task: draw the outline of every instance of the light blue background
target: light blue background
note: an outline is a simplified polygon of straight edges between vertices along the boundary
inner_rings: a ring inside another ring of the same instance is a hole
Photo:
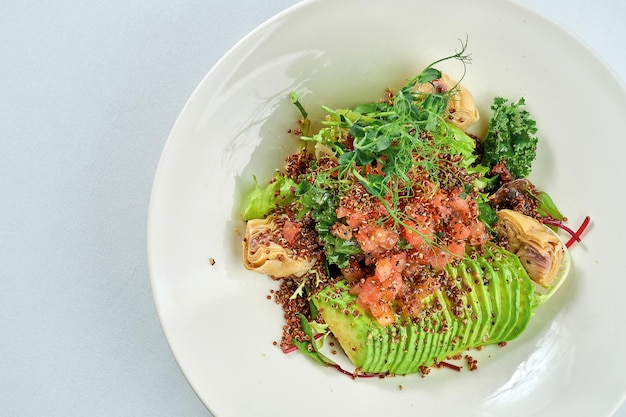
[[[161,330],[151,293],[146,256],[146,219],[153,176],[168,133],[189,95],[216,61],[244,35],[271,16],[293,4],[297,0],[250,0],[58,1],[54,2],[3,0],[0,9],[0,416],[211,416],[178,370]],[[558,22],[593,48],[626,81],[626,3],[621,0],[519,0],[524,4]],[[590,88],[590,80],[582,80],[580,88]],[[625,406],[615,416],[626,417]]]

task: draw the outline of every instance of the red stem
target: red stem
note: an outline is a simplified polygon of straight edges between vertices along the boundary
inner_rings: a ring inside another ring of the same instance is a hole
[[[329,366],[331,366],[336,369],[343,374],[352,378],[352,379],[361,378],[372,378],[376,377],[381,378],[385,377],[388,374],[384,373],[359,373],[355,371],[354,373],[344,370],[340,365],[336,364],[333,364]]]
[[[443,361],[438,363],[443,366],[454,370],[458,372],[460,372],[462,368],[461,366],[455,365],[448,362]]]
[[[580,226],[570,239],[565,245],[568,248],[577,241],[580,242],[582,233],[583,233],[589,224],[590,222],[590,216],[586,216],[584,220]]]
[[[583,222],[579,228],[575,231],[570,228],[560,221],[555,220],[547,218],[542,219],[543,223],[557,227],[562,229],[571,235],[571,237],[565,245],[568,248],[576,242],[581,242],[581,236],[584,231],[590,223],[590,216],[586,216]]]
[[[344,369],[338,364],[330,364],[328,365],[334,368],[343,374],[349,376],[353,379],[360,378],[370,378],[377,377],[381,378],[387,375],[384,373],[375,373],[363,372],[365,373],[356,372],[352,373]],[[288,354],[299,349],[295,346],[291,346],[283,351],[283,353]],[[323,336],[323,333],[319,333],[313,336],[315,340],[316,340]]]
[[[557,227],[562,229],[571,235],[574,236],[576,235],[576,232],[560,221],[547,218],[543,218],[545,219],[540,219],[544,222],[543,223]]]
[[[288,349],[283,350],[283,353],[288,354],[293,352],[297,350],[297,347],[293,345],[287,348]]]

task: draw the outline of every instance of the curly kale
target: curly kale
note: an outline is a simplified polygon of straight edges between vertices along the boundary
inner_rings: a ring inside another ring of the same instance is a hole
[[[489,123],[489,130],[482,144],[482,154],[481,163],[486,166],[492,167],[502,161],[512,176],[516,178],[524,178],[530,173],[532,163],[536,157],[537,133],[536,123],[530,116],[529,111],[520,108],[526,104],[524,98],[520,98],[517,103],[509,103],[507,99],[496,97],[491,107],[494,113]]]

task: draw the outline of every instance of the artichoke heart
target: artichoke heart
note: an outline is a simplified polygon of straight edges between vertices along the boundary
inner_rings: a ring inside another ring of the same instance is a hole
[[[467,89],[444,73],[442,73],[442,77],[430,84],[423,84],[417,89],[421,92],[426,93],[432,93],[434,87],[440,92],[447,91],[455,89],[448,101],[448,121],[457,126],[462,130],[465,131],[479,120],[479,112],[472,95]]]
[[[243,249],[244,265],[246,269],[275,277],[284,277],[293,276],[300,277],[310,271],[316,260],[296,257],[293,251],[288,248],[282,246],[277,242],[279,239],[279,227],[274,216],[270,215],[264,219],[252,219],[247,222],[245,236],[243,240]]]
[[[513,210],[505,209],[497,212],[498,219],[495,228],[498,235],[507,239],[510,251],[516,254],[532,280],[544,287],[550,285],[557,275],[564,255],[565,249],[563,244],[556,234],[552,232],[545,226],[535,219]]]

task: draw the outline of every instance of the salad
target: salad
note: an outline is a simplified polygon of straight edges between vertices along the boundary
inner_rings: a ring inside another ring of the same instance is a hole
[[[448,361],[460,358],[466,350],[511,341],[524,331],[534,311],[553,295],[569,272],[569,248],[589,225],[589,218],[574,232],[549,195],[528,180],[537,147],[537,127],[523,101],[494,97],[488,131],[483,138],[470,133],[480,115],[471,93],[460,83],[471,60],[462,41],[460,51],[427,66],[398,91],[387,90],[381,100],[339,110],[321,106],[327,114],[316,129],[295,92],[289,97],[301,115],[295,134],[302,143],[301,151],[286,157],[286,163],[267,184],[258,184],[248,197],[245,211],[246,231],[243,240],[243,263],[247,269],[267,275],[281,283],[273,297],[284,308],[285,322],[280,346],[284,352],[299,350],[323,365],[335,367],[354,377],[428,373],[432,367],[460,368]],[[354,366],[354,371],[344,370],[321,348],[328,335],[333,337]],[[457,60],[464,70],[458,82],[435,67],[445,60]],[[571,239],[564,243],[557,232],[560,228],[571,234]]]

